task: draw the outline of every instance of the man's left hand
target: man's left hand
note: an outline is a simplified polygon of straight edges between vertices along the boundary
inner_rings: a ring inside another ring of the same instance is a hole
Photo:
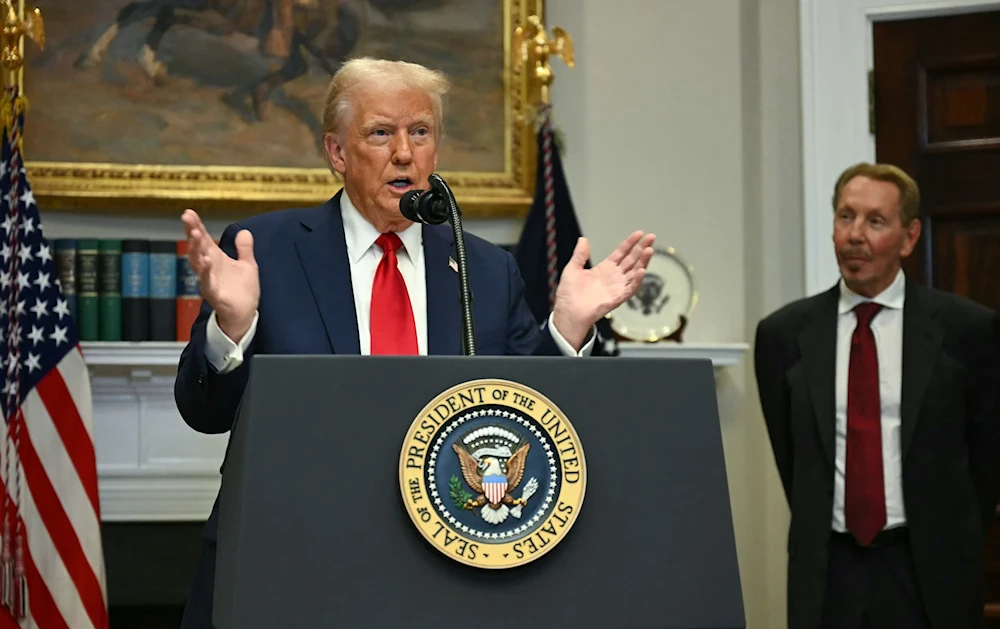
[[[553,312],[553,324],[562,336],[578,351],[594,324],[633,296],[638,290],[653,252],[652,246],[656,235],[635,231],[604,260],[590,269],[584,268],[591,254],[588,239],[580,237],[571,258],[563,270],[556,294]]]

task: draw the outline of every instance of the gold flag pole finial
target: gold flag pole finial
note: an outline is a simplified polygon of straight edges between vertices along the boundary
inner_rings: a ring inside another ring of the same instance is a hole
[[[527,19],[527,27],[518,26],[515,30],[512,43],[515,72],[520,73],[525,66],[530,63],[529,81],[538,86],[540,104],[547,105],[550,101],[550,87],[554,78],[548,59],[553,56],[561,58],[571,69],[575,63],[572,37],[563,29],[557,26],[552,29],[552,38],[549,37],[539,15],[530,15]]]
[[[40,10],[36,8],[28,12],[25,11],[24,0],[18,0],[16,8],[13,0],[0,0],[0,10],[3,14],[3,30],[0,36],[0,65],[2,65],[4,82],[7,87],[18,86],[18,95],[22,95],[23,87],[24,46],[22,37],[27,36],[37,44],[40,49],[44,49],[45,39],[44,24]]]

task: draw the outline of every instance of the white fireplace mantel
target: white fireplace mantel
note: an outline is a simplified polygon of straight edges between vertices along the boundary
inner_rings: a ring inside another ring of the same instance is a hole
[[[229,436],[199,434],[185,424],[176,407],[173,390],[175,374],[183,343],[120,343],[82,342],[81,347],[90,372],[102,521],[204,521],[210,513],[221,483],[220,470]],[[710,359],[717,369],[738,364],[749,346],[744,343],[698,344],[659,343],[655,344],[623,343],[621,349],[624,357]]]

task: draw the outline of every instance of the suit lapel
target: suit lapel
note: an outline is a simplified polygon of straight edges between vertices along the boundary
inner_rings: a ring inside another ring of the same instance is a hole
[[[423,225],[423,251],[425,258],[425,269],[427,293],[427,313],[428,355],[461,355],[461,326],[457,274],[449,265],[452,247],[453,236],[447,227]]]
[[[800,333],[799,342],[801,358],[820,437],[824,451],[832,465],[835,458],[835,376],[836,356],[838,288],[836,286],[820,296],[815,306],[810,322]]]
[[[305,229],[296,239],[296,246],[299,258],[318,308],[330,343],[336,354],[360,354],[360,345],[350,269],[342,218],[340,212],[340,191],[333,199],[317,209],[313,215],[301,221]]]
[[[919,416],[921,405],[942,345],[943,333],[941,327],[933,318],[933,308],[928,304],[922,287],[908,279],[906,283],[906,294],[903,312],[903,345],[901,399],[900,413],[901,425],[901,447],[904,461],[909,448]]]

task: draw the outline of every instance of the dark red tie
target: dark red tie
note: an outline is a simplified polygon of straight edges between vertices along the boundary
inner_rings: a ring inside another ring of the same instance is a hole
[[[857,323],[852,339],[850,355],[847,395],[846,468],[845,491],[845,516],[847,528],[862,545],[869,545],[884,526],[886,521],[882,452],[881,411],[878,362],[875,339],[869,324],[881,307],[874,303],[862,303],[855,308]]]
[[[419,354],[413,312],[404,280],[398,268],[396,250],[403,245],[395,233],[381,234],[375,242],[383,249],[383,256],[377,268],[373,285],[370,312],[371,355],[414,355]]]

